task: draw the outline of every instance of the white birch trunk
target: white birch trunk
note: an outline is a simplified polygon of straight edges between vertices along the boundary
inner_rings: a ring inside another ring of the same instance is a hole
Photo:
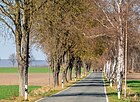
[[[112,88],[113,80],[113,75],[115,71],[116,61],[115,57],[114,59],[111,69],[112,67],[111,72],[110,81],[110,85]]]
[[[109,79],[108,78],[109,66],[109,62],[107,60],[106,69],[106,77],[108,81]]]
[[[106,64],[104,64],[104,74],[106,78]]]
[[[109,67],[108,72],[108,76],[110,80],[111,70],[111,59],[109,62],[109,66],[108,69]]]
[[[124,46],[123,42],[124,38],[122,24],[123,24],[122,21],[122,7],[121,9],[122,4],[122,0],[119,0],[118,8],[119,22],[119,31],[118,46],[118,67],[117,74],[117,78],[118,86],[117,84],[118,95],[118,99],[120,99],[120,95],[122,90],[122,80],[123,76],[121,75],[123,75],[124,65],[124,48],[123,44]]]

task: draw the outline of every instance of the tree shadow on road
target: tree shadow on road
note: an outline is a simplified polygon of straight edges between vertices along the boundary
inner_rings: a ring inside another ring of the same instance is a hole
[[[72,86],[74,87],[78,87],[87,86],[91,86],[96,87],[94,86],[98,87],[96,86],[102,87],[100,86],[104,87],[102,86],[109,86],[107,85],[109,84],[105,85],[104,84],[103,80],[83,80],[85,81],[78,82],[77,85]]]
[[[51,96],[52,97],[66,97],[70,96],[74,97],[74,96],[78,97],[76,96],[91,96],[94,97],[92,96],[97,97],[106,97],[105,93],[99,93],[95,92],[97,93],[91,92],[93,93],[86,93],[78,92],[76,93],[69,93],[59,94]]]
[[[102,84],[97,84],[93,83],[95,84],[91,83],[93,84],[80,84],[72,86],[73,87],[104,87],[104,85]]]

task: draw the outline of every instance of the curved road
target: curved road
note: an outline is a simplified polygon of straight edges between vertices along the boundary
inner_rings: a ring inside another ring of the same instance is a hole
[[[108,102],[107,96],[104,89],[105,89],[104,83],[102,77],[102,73],[91,73],[88,77],[79,82],[73,86],[57,94],[53,95],[49,97],[47,97],[36,102]]]

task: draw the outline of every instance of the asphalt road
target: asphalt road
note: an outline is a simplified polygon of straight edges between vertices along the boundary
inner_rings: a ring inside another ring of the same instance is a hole
[[[37,102],[107,102],[106,95],[104,89],[104,83],[102,77],[102,73],[91,73],[88,77],[83,80],[79,82],[73,86],[69,88],[68,89],[61,92],[50,97],[47,97]]]

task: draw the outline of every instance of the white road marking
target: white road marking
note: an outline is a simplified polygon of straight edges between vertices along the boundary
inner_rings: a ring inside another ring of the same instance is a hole
[[[45,98],[41,98],[35,101],[36,102],[37,102],[44,99]]]
[[[102,76],[104,84],[104,90],[106,97],[106,102],[109,102],[106,90],[105,82],[103,77],[103,73],[102,71]]]

